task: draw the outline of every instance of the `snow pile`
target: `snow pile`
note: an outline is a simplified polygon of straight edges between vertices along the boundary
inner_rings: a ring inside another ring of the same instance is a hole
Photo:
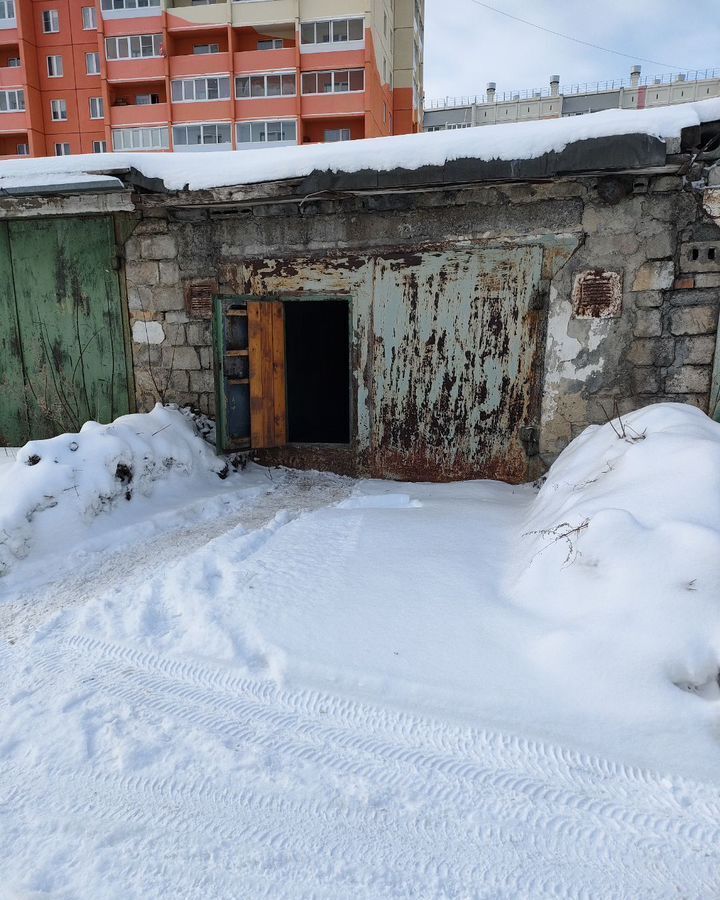
[[[18,451],[15,463],[0,471],[0,575],[5,574],[16,560],[26,557],[33,547],[38,514],[50,509],[57,510],[54,525],[61,533],[79,520],[84,523],[137,494],[147,496],[153,492],[157,484],[172,475],[189,475],[215,473],[224,479],[229,468],[197,434],[191,422],[180,411],[161,407],[160,403],[149,413],[122,416],[107,426],[88,421],[77,434],[64,434],[47,440],[30,442]]]
[[[133,167],[146,177],[161,179],[168,190],[201,189],[303,177],[315,171],[357,172],[366,169],[385,171],[401,168],[413,170],[426,166],[440,166],[457,159],[504,160],[536,158],[553,151],[560,152],[570,143],[581,140],[638,133],[664,139],[677,138],[685,128],[720,119],[720,99],[711,99],[695,103],[641,110],[610,110],[587,115],[534,122],[514,123],[413,135],[405,135],[328,144],[274,148],[267,146],[257,150],[214,152],[211,161],[202,154],[182,153],[113,153],[3,161],[0,165],[0,189],[15,190],[61,184],[70,180],[68,176],[121,173]]]
[[[542,674],[555,678],[565,698],[595,712],[603,708],[641,728],[640,719],[663,707],[671,722],[691,711],[676,688],[686,689],[706,699],[719,699],[718,674],[720,655],[720,426],[694,407],[677,404],[658,404],[586,430],[557,458],[524,523],[510,596],[545,622],[531,652]],[[703,704],[692,713],[703,717],[714,704]]]

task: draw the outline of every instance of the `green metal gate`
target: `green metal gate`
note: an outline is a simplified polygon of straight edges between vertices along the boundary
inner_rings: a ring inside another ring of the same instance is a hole
[[[113,222],[109,216],[78,219],[17,220],[0,223],[0,446],[18,446],[30,439],[44,438],[66,431],[76,431],[88,419],[106,422],[130,411],[130,368],[118,274]]]

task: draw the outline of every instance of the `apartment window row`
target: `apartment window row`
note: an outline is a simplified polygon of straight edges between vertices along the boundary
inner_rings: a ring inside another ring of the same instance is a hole
[[[0,91],[0,112],[16,112],[25,110],[25,95],[22,89],[16,90],[4,90]]]
[[[15,4],[15,0],[0,0],[0,19],[13,19],[16,17]]]
[[[112,130],[113,151],[132,150],[169,150],[169,133],[167,127],[132,128],[116,129]]]
[[[62,143],[55,143],[54,150],[56,156],[62,156],[71,155],[71,144],[64,142]],[[96,140],[92,142],[92,153],[107,153],[107,142],[104,140]],[[25,143],[18,146],[18,155],[29,155],[29,146]]]
[[[208,124],[198,124],[173,126],[173,140],[175,146],[231,145],[231,125],[227,123],[212,123]]]
[[[60,55],[47,56],[47,68],[48,76],[52,78],[62,78],[64,75],[64,68],[63,57]],[[100,75],[100,55],[96,52],[89,52],[85,54],[86,66],[86,74],[91,75]]]
[[[228,75],[218,77],[205,77],[192,79],[176,80],[172,82],[172,102],[204,101],[230,99],[230,79]]]
[[[321,72],[302,73],[302,94],[315,94],[360,92],[364,91],[364,69],[355,69],[351,70],[337,70]]]
[[[68,115],[67,101],[64,99],[53,99],[51,102],[51,117],[53,121],[67,121]],[[104,119],[104,102],[102,97],[90,97],[89,104],[90,119],[99,120]]]
[[[159,8],[161,5],[160,0],[102,0],[102,9],[107,11],[120,10],[144,9],[156,7]]]
[[[108,60],[114,60],[161,57],[163,48],[161,34],[152,34],[150,35],[138,35],[106,38],[106,54]]]
[[[259,75],[239,76],[235,78],[235,95],[237,99],[247,99],[289,96],[294,96],[297,92],[296,73],[268,73]],[[306,73],[302,75],[302,94],[364,92],[364,69]],[[172,81],[172,101],[176,103],[230,99],[230,76],[218,76],[176,80]]]
[[[243,99],[261,97],[286,96],[292,96],[296,94],[297,90],[295,73],[273,73],[269,74],[244,76],[237,77],[235,81],[237,99]]]
[[[237,144],[260,143],[273,143],[280,142],[297,143],[297,124],[295,120],[274,120],[270,121],[258,121],[237,123]]]
[[[315,45],[345,43],[352,41],[364,41],[364,20],[360,18],[346,18],[326,21],[307,22],[301,24],[301,45]]]

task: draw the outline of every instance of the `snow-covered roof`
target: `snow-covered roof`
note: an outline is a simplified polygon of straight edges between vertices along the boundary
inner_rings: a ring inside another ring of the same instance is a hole
[[[562,151],[573,142],[624,135],[638,134],[666,140],[679,137],[683,129],[720,119],[720,98],[695,103],[635,111],[614,110],[566,118],[335,143],[276,148],[267,145],[258,150],[199,153],[115,153],[14,160],[0,163],[0,189],[18,193],[23,186],[30,188],[49,187],[71,183],[81,176],[122,174],[134,168],[146,178],[159,180],[167,190],[199,190],[306,177],[314,172],[354,173],[365,170],[388,172],[398,169],[415,170],[430,166],[443,166],[456,160],[527,160]]]

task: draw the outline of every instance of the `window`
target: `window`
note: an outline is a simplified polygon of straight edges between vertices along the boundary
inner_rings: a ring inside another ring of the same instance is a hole
[[[136,95],[136,105],[152,105],[160,103],[160,96],[157,94],[142,94],[140,95]]]
[[[96,9],[93,5],[89,7],[82,7],[82,14],[83,30],[97,30],[97,24]]]
[[[19,57],[9,57],[7,61],[7,67],[21,67],[21,61]]]
[[[29,156],[29,144],[25,143],[19,143],[17,146],[17,155],[22,156]]]
[[[14,0],[0,0],[0,20],[11,19],[15,19],[15,4]]]
[[[270,39],[258,41],[257,48],[259,50],[265,50],[282,49],[284,43],[282,39]]]
[[[112,133],[114,151],[125,150],[165,150],[169,148],[169,135],[167,127],[150,127],[148,128],[136,128],[114,129]]]
[[[108,60],[161,57],[162,53],[162,34],[152,34],[150,35],[137,35],[106,38],[106,53]]]
[[[55,33],[59,32],[59,14],[57,10],[46,10],[42,12],[43,33]]]
[[[107,152],[107,142],[104,140],[97,140],[92,142],[92,153],[103,153]]]
[[[47,56],[47,69],[49,77],[63,77],[64,71],[62,56]]]
[[[236,99],[242,99],[261,97],[294,96],[297,91],[295,73],[273,73],[261,75],[241,76],[236,78]]]
[[[326,129],[324,132],[324,142],[332,142],[347,141],[351,140],[351,134],[350,129]]]
[[[102,97],[89,97],[90,117],[92,119],[104,119],[104,101]]]
[[[340,70],[324,72],[303,73],[302,78],[302,94],[353,92],[362,92],[364,88],[364,69]]]
[[[100,56],[98,52],[89,52],[85,54],[86,62],[86,74],[91,75],[100,75]]]
[[[172,102],[207,101],[230,98],[230,81],[229,76],[220,76],[218,77],[207,77],[192,79],[176,80],[172,82]]]
[[[71,155],[71,149],[69,143],[56,143],[54,146],[56,156],[62,156]]]
[[[260,121],[237,123],[237,144],[264,143],[272,143],[276,142],[295,143],[297,139],[297,129],[295,120],[280,120],[276,121]]]
[[[102,0],[102,9],[108,11],[140,9],[146,9],[156,7],[160,7],[160,0]]]
[[[25,99],[23,90],[20,89],[16,90],[0,90],[0,113],[23,111],[25,110]]]
[[[351,18],[305,23],[301,24],[301,45],[340,44],[351,42],[362,42],[364,38],[364,22],[362,18]]]
[[[199,44],[193,46],[193,54],[212,54],[220,52],[219,44],[215,43],[209,44]]]
[[[51,117],[53,121],[65,121],[68,119],[67,104],[64,99],[58,99],[54,100],[51,100]]]
[[[173,126],[173,139],[175,147],[221,145],[231,145],[231,123],[212,123],[210,124],[197,124]]]

